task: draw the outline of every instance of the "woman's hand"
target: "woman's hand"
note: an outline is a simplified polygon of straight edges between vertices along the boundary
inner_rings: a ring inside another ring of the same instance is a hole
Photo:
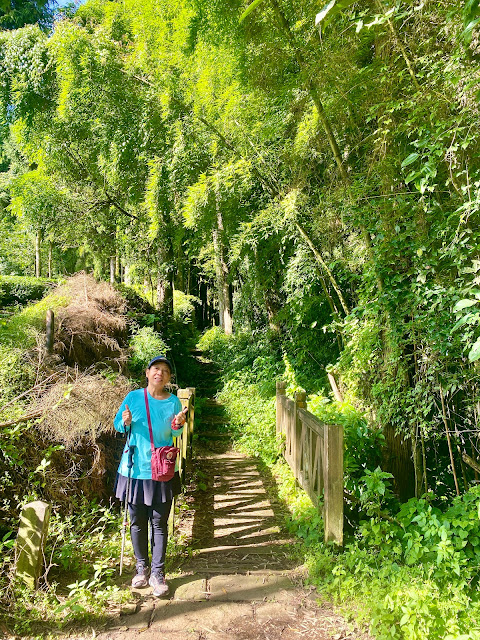
[[[125,426],[130,426],[132,421],[132,414],[128,406],[129,405],[125,405],[125,409],[122,413],[122,419]]]
[[[175,416],[174,423],[177,428],[178,428],[184,425],[186,421],[186,414],[188,411],[188,407],[185,407],[184,409]]]

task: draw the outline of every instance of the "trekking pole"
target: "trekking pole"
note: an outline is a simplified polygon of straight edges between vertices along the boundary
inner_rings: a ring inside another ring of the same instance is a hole
[[[135,448],[132,444],[129,448],[127,467],[128,468],[127,483],[123,515],[123,521],[122,526],[123,530],[122,535],[122,541],[120,563],[120,568],[119,575],[122,576],[123,562],[124,552],[125,548],[126,536],[126,532],[128,521],[127,513],[130,490],[131,480],[131,476],[133,464],[133,453]]]

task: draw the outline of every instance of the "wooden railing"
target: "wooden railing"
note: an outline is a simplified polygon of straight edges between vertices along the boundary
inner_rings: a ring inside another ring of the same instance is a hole
[[[195,388],[189,387],[185,389],[178,389],[177,396],[182,404],[182,408],[188,407],[188,411],[186,417],[185,427],[181,436],[175,439],[175,445],[180,449],[179,462],[179,471],[182,482],[185,480],[185,476],[187,463],[191,460],[192,447],[194,424],[195,400]]]
[[[180,449],[178,461],[178,467],[181,480],[183,484],[185,481],[187,465],[191,463],[192,455],[192,449],[194,425],[195,405],[195,388],[189,387],[185,389],[178,389],[177,396],[182,404],[182,408],[188,407],[185,426],[181,436],[174,438],[174,445]],[[169,520],[169,532],[172,533],[174,529],[175,505],[176,501],[174,497]]]
[[[339,545],[343,545],[343,427],[338,425],[328,425],[323,423],[306,409],[306,393],[295,393],[295,401],[286,396],[286,383],[280,380],[277,384],[276,403],[276,427],[277,435],[283,434],[285,438],[285,448],[284,455],[297,480],[315,505],[323,508],[325,542],[333,541]]]

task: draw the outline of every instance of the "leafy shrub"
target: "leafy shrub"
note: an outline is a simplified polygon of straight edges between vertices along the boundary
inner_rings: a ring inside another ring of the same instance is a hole
[[[366,469],[373,470],[379,465],[384,437],[380,429],[372,429],[369,425],[366,417],[349,402],[334,402],[320,393],[308,397],[308,409],[322,421],[327,424],[338,424],[343,426],[345,451],[344,456],[344,465],[346,477],[346,487],[353,492],[356,484],[363,475]]]
[[[271,464],[280,456],[280,448],[276,438],[275,427],[275,403],[273,398],[267,399],[260,394],[256,385],[236,380],[226,384],[218,395],[218,399],[225,404],[233,440],[240,450],[244,451],[250,455],[261,458],[266,464]]]
[[[285,368],[277,345],[269,341],[266,332],[255,332],[251,333],[239,332],[233,335],[227,335],[218,327],[213,327],[202,335],[198,343],[198,348],[208,354],[220,370],[223,381],[235,379],[241,380],[246,384],[256,384],[262,396],[269,397],[275,394],[275,382],[282,374]]]
[[[33,277],[13,276],[0,276],[0,307],[16,304],[25,304],[28,302],[42,298],[45,294],[54,284],[52,281]]]
[[[158,355],[165,355],[168,351],[168,347],[161,335],[152,328],[147,326],[139,328],[134,332],[130,341],[131,355],[129,362],[129,367],[133,373],[140,374],[144,371],[149,361],[154,357]]]
[[[196,305],[201,305],[201,300],[195,296],[186,294],[179,290],[174,289],[174,318],[177,322],[181,322],[185,324],[193,323],[195,319],[195,313]]]

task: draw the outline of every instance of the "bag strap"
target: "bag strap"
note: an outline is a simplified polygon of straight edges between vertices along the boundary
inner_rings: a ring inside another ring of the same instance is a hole
[[[147,389],[148,388],[144,388],[144,394],[146,409],[149,430],[150,439],[152,454],[155,450],[153,438],[153,434],[151,420],[149,407]]]

